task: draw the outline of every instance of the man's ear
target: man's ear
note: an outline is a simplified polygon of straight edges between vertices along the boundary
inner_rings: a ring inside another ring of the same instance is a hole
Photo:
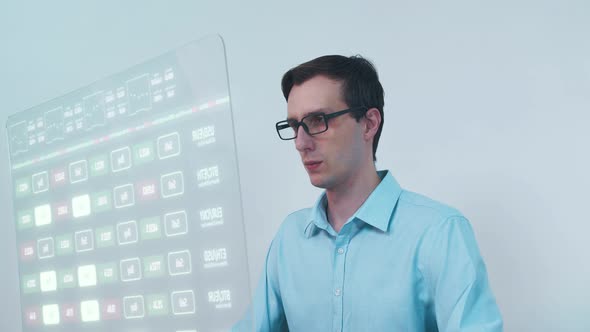
[[[376,134],[378,130],[382,120],[380,112],[377,108],[370,108],[365,114],[364,121],[365,119],[365,124],[364,131],[363,135],[366,140],[372,140]]]

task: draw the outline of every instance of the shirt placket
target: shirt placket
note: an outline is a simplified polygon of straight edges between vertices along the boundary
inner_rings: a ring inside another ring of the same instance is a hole
[[[333,277],[333,322],[332,324],[334,332],[341,332],[343,329],[343,300],[345,288],[345,266],[348,247],[350,241],[352,227],[348,224],[341,229],[340,233],[336,236],[334,252]]]

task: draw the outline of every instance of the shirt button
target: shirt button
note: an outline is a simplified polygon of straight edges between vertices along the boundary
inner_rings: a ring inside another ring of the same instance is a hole
[[[342,248],[338,248],[337,252],[339,253],[337,254],[343,254],[344,253],[344,249]]]
[[[334,292],[335,296],[340,296],[341,294],[341,290],[340,288],[336,288]]]

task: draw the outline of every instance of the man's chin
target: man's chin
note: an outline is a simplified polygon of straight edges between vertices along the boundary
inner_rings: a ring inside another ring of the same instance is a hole
[[[318,188],[325,189],[327,187],[324,179],[322,178],[317,174],[309,174],[310,183],[314,186]]]

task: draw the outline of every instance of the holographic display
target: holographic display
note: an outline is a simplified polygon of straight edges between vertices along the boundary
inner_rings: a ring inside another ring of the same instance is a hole
[[[21,300],[24,331],[220,331],[228,328],[244,315],[250,295],[237,164],[223,42],[216,35],[188,45],[10,117],[7,126],[21,289]]]

